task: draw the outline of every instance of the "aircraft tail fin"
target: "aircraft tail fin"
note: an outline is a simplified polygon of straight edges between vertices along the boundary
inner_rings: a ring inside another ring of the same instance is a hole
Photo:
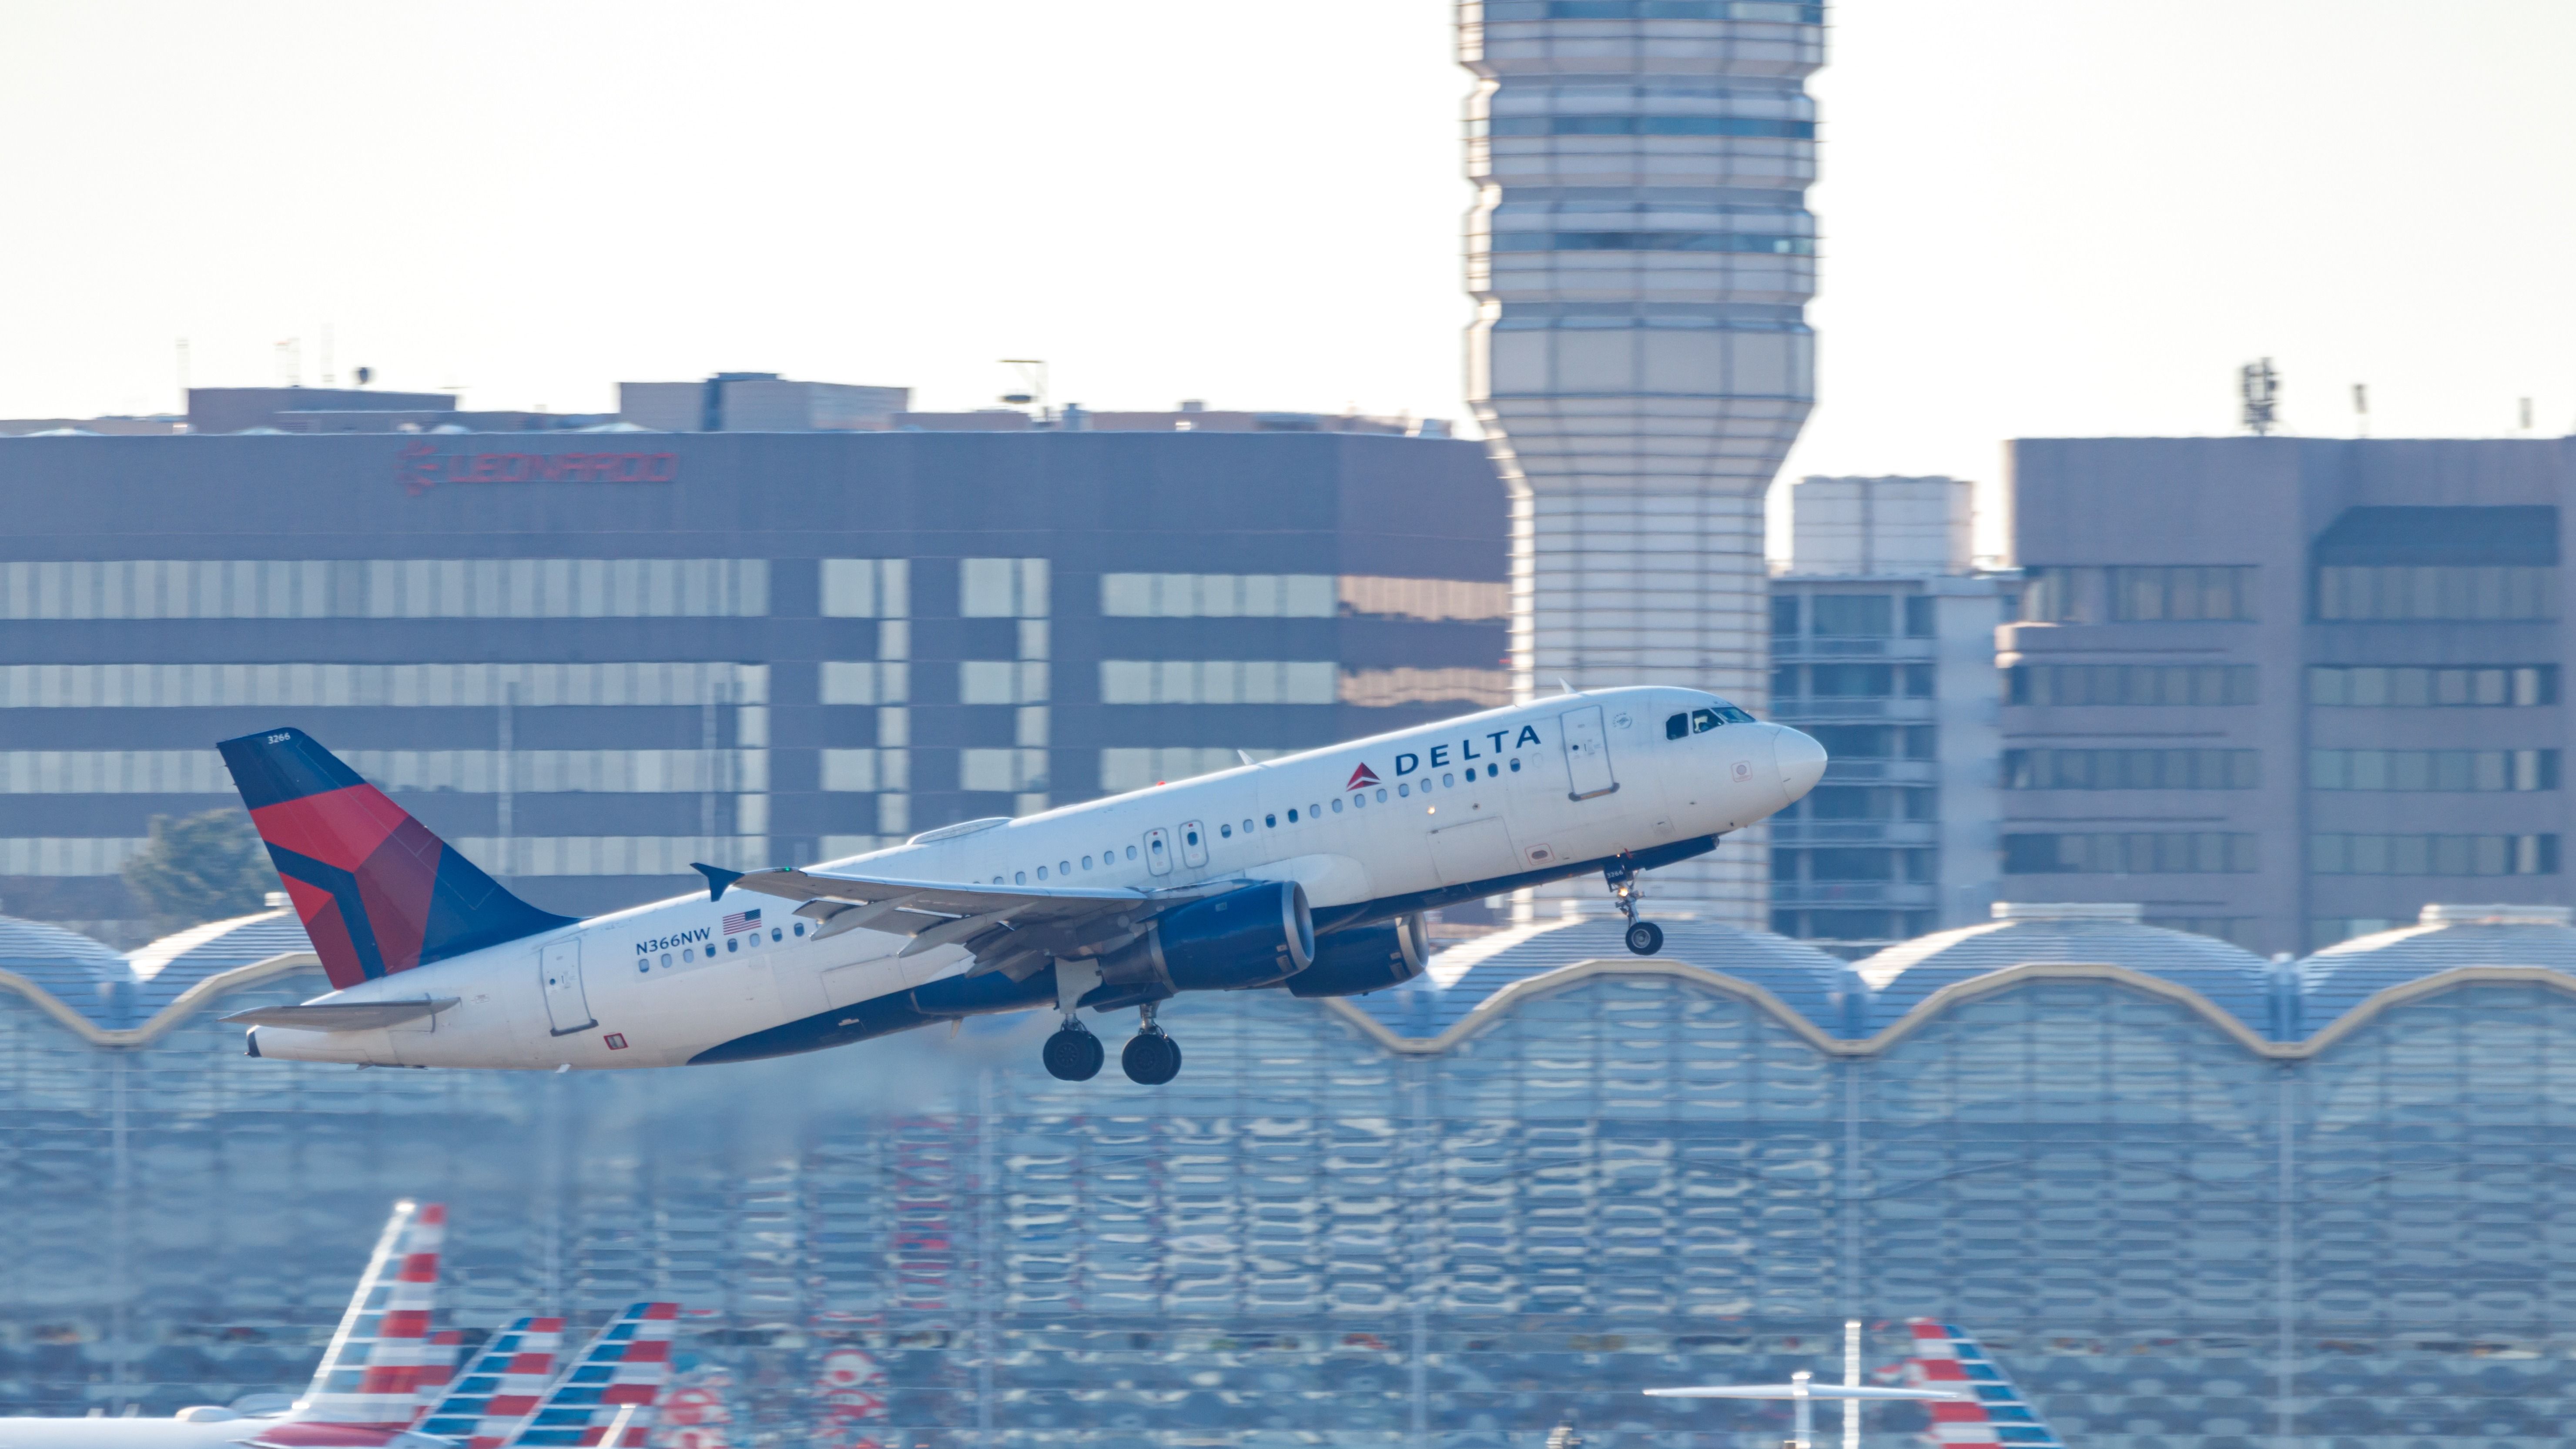
[[[445,1216],[442,1204],[405,1201],[397,1203],[308,1389],[281,1424],[259,1435],[263,1444],[350,1443],[345,1431],[399,1432],[411,1426],[420,1411],[419,1383],[451,1354],[433,1342],[430,1323],[435,1307]]]
[[[1971,1400],[1927,1403],[1933,1420],[1930,1436],[1939,1446],[1999,1446],[2003,1449],[2065,1449],[2062,1443],[2000,1366],[1962,1327],[1926,1318],[1909,1319],[1914,1348],[1907,1365],[1909,1379],[1918,1387],[1972,1394]]]
[[[551,1317],[520,1317],[484,1343],[454,1384],[418,1428],[471,1449],[499,1449],[534,1411],[554,1378],[566,1320]]]
[[[669,1374],[671,1343],[679,1311],[676,1303],[634,1303],[589,1343],[545,1392],[534,1412],[505,1442],[530,1449],[642,1449],[653,1426],[656,1402]]]
[[[415,1388],[416,1406],[414,1420],[415,1424],[445,1398],[465,1355],[462,1330],[448,1329],[434,1332],[429,1339],[432,1349],[431,1362],[425,1366]]]
[[[536,908],[514,896],[302,731],[288,728],[221,741],[219,750],[334,988],[341,988],[573,922]]]

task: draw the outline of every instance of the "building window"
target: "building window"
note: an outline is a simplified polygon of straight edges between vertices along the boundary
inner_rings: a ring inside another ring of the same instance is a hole
[[[1819,742],[1833,759],[1903,759],[1926,760],[1936,758],[1936,727],[1928,725],[1910,726],[1886,725],[1807,725],[1800,728]]]
[[[2521,707],[2557,704],[2558,699],[2556,666],[2312,666],[2308,672],[2310,703],[2326,707],[2435,707],[2440,706]]]
[[[2052,623],[2091,623],[2100,620],[2094,596],[2100,588],[2101,569],[2057,566],[2036,566],[2025,569],[2019,616],[2023,622]]]
[[[2320,834],[2311,836],[2310,867],[2317,874],[2338,875],[2481,876],[2554,875],[2559,872],[2559,837],[2555,835]]]
[[[1883,664],[1834,663],[1809,666],[1811,693],[1818,698],[1884,698],[1894,696],[1897,677],[1894,667]]]
[[[2310,787],[2318,790],[2479,792],[2502,791],[2550,791],[2559,788],[2559,751],[2552,749],[2487,750],[2349,750],[2319,749],[2310,752]]]
[[[2252,621],[2254,568],[2247,566],[2119,566],[2108,569],[2112,619],[2125,622],[2227,620]]]
[[[1772,633],[1776,637],[1792,637],[1800,633],[1800,599],[1794,595],[1775,595],[1771,600]]]
[[[2052,834],[2009,834],[2004,837],[2004,869],[2007,874],[2097,873],[2104,874],[2249,873],[2256,869],[2256,837],[2251,833],[2192,831],[2188,832],[2095,832]]]
[[[1498,137],[1559,136],[1713,136],[1790,139],[1814,139],[1815,122],[1780,118],[1690,115],[1676,116],[1628,115],[1497,116],[1489,122],[1489,134]]]
[[[2556,567],[2543,565],[2327,565],[2317,569],[2315,607],[2321,621],[2454,621],[2549,620],[2556,619]]]
[[[2005,751],[2004,788],[2027,790],[2180,790],[2253,789],[2259,787],[2258,751],[2247,749],[2185,748],[2113,748],[2095,749],[2039,748]]]
[[[1528,253],[1585,251],[1666,252],[1812,256],[1817,253],[1814,238],[1760,233],[1690,231],[1566,231],[1494,232],[1490,249],[1496,253]]]
[[[1905,621],[1905,633],[1908,638],[1926,639],[1935,637],[1937,631],[1934,597],[1924,594],[1913,594],[1904,597]]]
[[[2256,669],[2249,665],[2016,665],[2007,669],[2006,701],[2016,705],[2123,705],[2146,706],[2183,705],[2250,705],[2256,703]]]
[[[1332,661],[1156,660],[1111,660],[1100,661],[1100,701],[1105,704],[1332,704],[1337,701],[1336,668]]]
[[[1101,612],[1108,617],[1333,617],[1338,611],[1336,575],[1312,575],[1149,573],[1113,573],[1101,575]],[[1416,583],[1434,587],[1452,581],[1352,580],[1361,584]],[[1500,598],[1504,586],[1460,584],[1461,589],[1484,589]],[[1400,612],[1393,608],[1355,612]]]
[[[1887,638],[1893,633],[1894,610],[1892,597],[1884,594],[1822,594],[1812,596],[1814,633],[1820,637]]]

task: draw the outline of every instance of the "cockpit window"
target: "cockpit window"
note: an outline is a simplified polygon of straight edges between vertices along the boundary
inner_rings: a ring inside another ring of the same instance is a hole
[[[1749,712],[1729,704],[1670,716],[1666,722],[1665,731],[1667,739],[1681,739],[1691,734],[1708,732],[1727,724],[1756,722]]]

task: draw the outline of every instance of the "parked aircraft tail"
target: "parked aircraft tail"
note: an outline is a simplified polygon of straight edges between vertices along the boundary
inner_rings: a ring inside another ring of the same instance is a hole
[[[345,988],[424,964],[571,923],[573,919],[538,910],[514,896],[303,732],[290,727],[222,741],[218,747],[334,988]]]
[[[505,1443],[539,1449],[642,1449],[653,1425],[655,1405],[668,1376],[671,1343],[679,1308],[673,1303],[638,1303],[628,1308],[581,1352],[565,1372],[547,1389],[535,1411]]]
[[[409,1428],[420,1412],[419,1386],[452,1352],[433,1343],[430,1322],[435,1306],[445,1215],[443,1205],[398,1202],[308,1389],[283,1419],[262,1429],[256,1442],[274,1449],[373,1444]]]
[[[1940,1446],[2002,1446],[2006,1449],[2064,1449],[2063,1445],[2003,1370],[1963,1328],[1926,1318],[1908,1320],[1915,1346],[1907,1365],[1909,1380],[1926,1389],[1949,1389],[1974,1395],[1972,1399],[1928,1404],[1933,1420],[1930,1435]]]
[[[473,1449],[499,1449],[534,1412],[554,1376],[566,1320],[550,1317],[524,1317],[513,1322],[482,1345],[455,1384],[420,1424],[421,1431]]]

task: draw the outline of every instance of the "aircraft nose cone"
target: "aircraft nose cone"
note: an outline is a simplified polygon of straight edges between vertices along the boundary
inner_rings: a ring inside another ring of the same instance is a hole
[[[1815,739],[1795,729],[1778,726],[1779,732],[1775,742],[1775,754],[1787,799],[1793,803],[1807,794],[1818,782],[1828,763],[1828,753]]]

